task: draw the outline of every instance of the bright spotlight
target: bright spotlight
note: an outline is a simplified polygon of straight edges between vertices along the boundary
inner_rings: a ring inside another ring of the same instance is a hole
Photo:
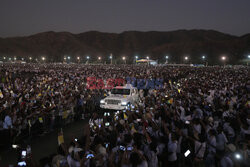
[[[112,56],[108,57],[111,59],[112,59]]]
[[[68,59],[70,59],[70,56],[68,56]]]
[[[188,60],[188,58],[189,57],[185,56],[185,60]]]
[[[149,59],[148,55],[146,58]]]
[[[98,60],[101,60],[101,57],[98,57]]]
[[[78,60],[80,60],[80,57],[77,57]]]
[[[138,59],[138,56],[135,56],[136,59]]]
[[[14,57],[14,61],[15,60],[18,58]]]
[[[42,57],[43,62],[45,59],[45,57]]]
[[[6,58],[7,57],[4,57],[4,61]]]
[[[168,57],[170,56],[166,56],[166,59],[170,58]]]
[[[205,59],[205,56],[202,56],[202,59]]]
[[[249,60],[250,59],[250,55],[248,55]]]
[[[127,57],[122,57],[123,60],[127,59],[125,58]]]
[[[89,59],[91,57],[87,56],[86,58]]]
[[[30,60],[32,60],[32,57],[29,57]]]
[[[240,154],[238,153],[236,153],[235,156],[236,159],[241,159],[242,158]]]
[[[225,56],[221,56],[223,57],[221,58],[223,61],[227,59],[226,58]]]

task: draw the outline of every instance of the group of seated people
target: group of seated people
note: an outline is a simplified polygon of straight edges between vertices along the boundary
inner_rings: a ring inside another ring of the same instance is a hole
[[[220,166],[224,167],[243,166],[248,166],[250,162],[250,154],[249,150],[250,142],[250,101],[249,97],[250,83],[248,79],[249,73],[249,67],[233,67],[229,68],[219,67],[185,67],[118,65],[66,65],[46,64],[38,65],[28,64],[24,65],[6,64],[1,67],[2,80],[0,86],[1,92],[0,96],[2,125],[0,129],[7,135],[14,130],[16,135],[23,132],[21,128],[32,127],[37,121],[43,124],[43,129],[53,130],[56,117],[59,121],[64,118],[64,114],[70,113],[83,116],[87,111],[91,111],[91,116],[84,129],[82,137],[78,139],[74,139],[69,143],[60,143],[56,155],[50,157],[51,161],[41,166],[67,166],[71,167],[90,166],[153,167],[158,166],[162,167],[167,166]],[[106,111],[100,112],[99,103],[109,90],[97,89],[87,89],[87,78],[94,76],[101,79],[134,77],[142,79],[153,78],[160,78],[164,81],[161,89],[142,90],[139,102],[120,111]],[[13,133],[9,136],[13,140]]]

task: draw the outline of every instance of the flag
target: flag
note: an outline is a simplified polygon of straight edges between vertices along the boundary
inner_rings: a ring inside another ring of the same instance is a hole
[[[168,104],[172,104],[173,102],[173,98],[169,99],[168,102],[167,100]]]
[[[133,124],[131,130],[132,134],[137,132],[134,126]]]
[[[39,117],[39,122],[42,123],[43,123],[43,118],[41,117]]]
[[[58,143],[60,146],[63,142],[64,144],[64,138],[62,133],[58,135]]]
[[[32,126],[31,123],[30,119],[29,121],[28,119],[28,123],[30,127]]]
[[[128,118],[128,117],[124,112],[124,119],[127,120]]]
[[[68,117],[68,112],[66,111],[64,111],[62,115],[62,118],[65,119]]]
[[[178,89],[178,93],[180,93],[181,89]]]
[[[0,98],[3,98],[4,97],[1,90],[0,91]]]

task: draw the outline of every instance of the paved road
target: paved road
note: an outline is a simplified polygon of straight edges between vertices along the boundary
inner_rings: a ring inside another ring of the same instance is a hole
[[[32,154],[35,161],[36,161],[38,164],[40,159],[55,153],[58,145],[57,136],[57,131],[55,131],[40,137],[38,137],[32,140],[31,143]],[[74,122],[70,124],[63,128],[64,137],[65,143],[69,143],[73,137],[79,137],[81,136],[83,131],[84,125],[88,121],[82,120],[80,121]],[[8,164],[16,164],[17,162],[18,155],[16,150],[14,149],[10,149],[6,150],[0,150],[0,167],[5,166]]]

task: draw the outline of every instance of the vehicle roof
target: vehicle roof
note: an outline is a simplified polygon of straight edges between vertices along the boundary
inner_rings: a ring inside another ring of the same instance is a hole
[[[127,84],[123,86],[117,86],[114,88],[119,89],[125,89],[123,88],[130,89],[136,89],[138,88],[134,87],[130,84]]]

